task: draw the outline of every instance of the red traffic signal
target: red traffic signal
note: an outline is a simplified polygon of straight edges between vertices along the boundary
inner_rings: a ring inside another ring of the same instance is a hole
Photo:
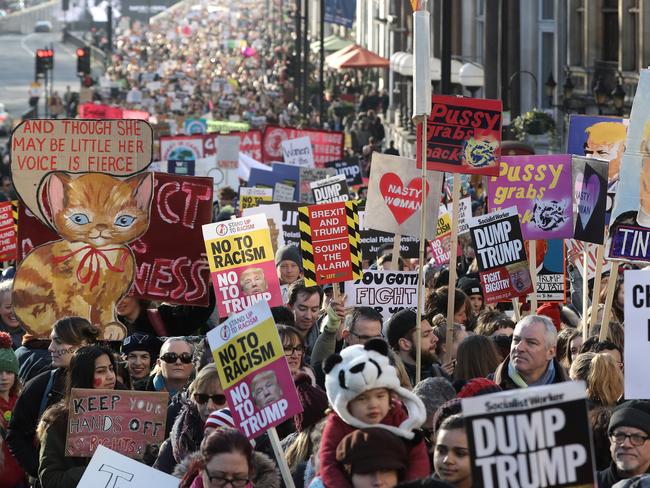
[[[91,52],[89,47],[80,47],[76,49],[77,59],[77,73],[81,75],[88,74],[91,72]]]
[[[51,49],[36,49],[36,71],[37,75],[44,74],[49,70],[53,69],[53,65],[54,51]]]
[[[51,49],[37,49],[36,53],[37,57],[44,58],[52,58],[55,52]]]

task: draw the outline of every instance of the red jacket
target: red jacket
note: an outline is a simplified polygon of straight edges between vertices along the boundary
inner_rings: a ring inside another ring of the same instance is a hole
[[[4,458],[4,465],[0,465],[0,487],[13,487],[19,484],[25,480],[25,475],[24,471],[20,466],[15,458],[11,453],[6,442],[2,442],[2,446]],[[17,395],[12,395],[7,402],[0,397],[0,427],[6,432],[11,418],[13,409],[17,400]]]
[[[352,485],[342,466],[336,459],[336,449],[342,438],[358,429],[347,424],[335,413],[331,413],[327,419],[322,436],[319,455],[320,465],[319,475],[325,488],[352,488]],[[428,477],[430,473],[430,464],[425,444],[422,440],[409,447],[409,463],[407,467],[405,481],[415,480]],[[393,403],[388,413],[381,423],[398,427],[408,416],[400,404]],[[407,439],[403,440],[408,443]]]

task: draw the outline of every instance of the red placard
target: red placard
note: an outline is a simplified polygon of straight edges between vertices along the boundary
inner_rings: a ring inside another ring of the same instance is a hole
[[[316,282],[320,285],[331,283],[336,283],[353,279],[353,270],[351,260],[350,240],[349,229],[347,223],[345,202],[335,202],[337,203],[315,205],[307,207],[311,229],[311,235]]]
[[[427,121],[427,169],[455,173],[475,174],[497,176],[499,171],[501,135],[502,101],[495,100],[436,95],[432,97],[432,109]],[[421,169],[422,131],[417,129],[417,167]]]
[[[9,201],[0,203],[0,261],[10,261],[16,259],[17,249],[17,240],[16,229],[13,217],[12,206],[13,202]]]
[[[230,132],[221,134],[216,132],[212,133],[203,134],[203,153],[204,157],[211,156],[216,154],[216,139],[219,135],[236,136],[240,137],[240,152],[244,153],[257,161],[262,161],[262,132],[259,130],[251,130],[246,132],[240,131]]]
[[[308,136],[313,146],[314,158],[316,167],[324,167],[324,163],[343,158],[344,132],[326,131],[322,131],[307,129],[285,128],[277,126],[267,125],[264,131],[262,150],[262,162],[269,163],[275,161],[283,161],[282,148],[281,144],[283,140],[294,139],[301,137]]]
[[[123,112],[121,108],[106,105],[90,103],[80,104],[78,109],[79,117],[83,119],[123,119]]]
[[[83,389],[73,388],[71,394],[66,439],[65,456],[84,457],[91,457],[98,445],[102,445],[134,459],[142,459],[147,446],[151,444],[161,444],[165,437],[165,426],[169,396],[167,392],[150,392],[123,390]]]
[[[202,226],[212,221],[212,178],[183,176],[155,172],[154,191],[149,229],[142,237],[129,244],[135,256],[137,268],[132,293],[135,297],[185,305],[209,306],[210,274],[202,234]],[[18,240],[20,244],[20,261],[33,247],[61,238],[20,205],[19,210],[19,227]]]

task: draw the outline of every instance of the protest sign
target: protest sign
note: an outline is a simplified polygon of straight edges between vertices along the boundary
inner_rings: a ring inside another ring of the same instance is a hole
[[[274,320],[268,304],[261,300],[243,311],[232,315],[223,323],[209,332],[207,336],[221,382],[235,425],[251,440],[303,410],[298,397]]]
[[[107,105],[91,103],[83,103],[78,106],[79,119],[98,119],[102,120],[107,119],[122,119],[123,112],[121,108]]]
[[[212,221],[212,182],[209,178],[179,176],[162,173],[154,173],[154,193],[149,228],[143,236],[128,245],[135,257],[136,265],[135,275],[130,293],[138,298],[185,305],[207,306],[209,302],[209,270],[202,239],[201,226]],[[24,206],[20,205],[19,211],[18,246],[18,259],[22,260],[34,247],[59,239],[58,235],[37,220]],[[183,235],[183,241],[174,240],[169,237]],[[52,328],[50,323],[47,333]]]
[[[568,239],[564,241],[566,243],[568,262],[577,268],[580,274],[584,279],[585,275],[583,256],[585,245],[582,241],[578,241],[574,239]],[[597,261],[596,257],[597,253],[595,248],[591,247],[588,251],[587,275],[586,276],[588,280],[593,280],[595,276],[596,266]],[[601,264],[602,268],[601,273],[608,272],[611,268],[611,261],[604,260]]]
[[[396,312],[405,308],[417,308],[417,289],[418,273],[409,271],[386,271],[370,269],[365,269],[361,280],[345,282],[346,307],[357,307],[366,306],[371,307],[381,313],[385,323]]]
[[[529,240],[561,239],[573,237],[573,221],[572,202],[573,198],[571,160],[571,155],[542,155],[540,156],[505,156],[501,158],[498,176],[489,179],[488,188],[488,207],[490,212],[513,206],[517,207],[521,220],[521,227],[524,239]]]
[[[282,140],[282,152],[285,163],[303,167],[314,167],[314,159],[310,137],[305,136],[295,139]]]
[[[16,259],[17,255],[17,244],[16,223],[18,220],[18,208],[17,210],[18,201],[0,202],[0,261],[11,261]]]
[[[344,160],[338,160],[336,161],[329,161],[324,163],[325,168],[332,168],[336,170],[337,174],[344,174],[349,188],[363,184],[361,169],[358,163]]]
[[[313,154],[315,165],[322,168],[325,162],[343,158],[344,133],[342,132],[311,130],[312,129],[300,129],[267,125],[264,131],[262,149],[262,157],[261,161],[267,163],[280,160],[282,157],[282,141],[289,139],[294,139],[305,136],[309,136],[313,149]]]
[[[34,119],[24,121],[14,129],[11,139],[11,159],[12,179],[15,190],[26,205],[43,222],[51,225],[42,210],[40,200],[37,196],[47,174],[53,171],[84,172],[100,172],[117,176],[127,176],[146,169],[152,159],[152,129],[146,122],[137,120],[43,120]]]
[[[268,171],[256,168],[251,168],[247,186],[262,187],[276,189],[276,184],[279,183],[283,185],[291,187],[294,191],[290,201],[289,196],[283,192],[284,188],[279,187],[279,194],[288,201],[298,202],[300,198],[300,168],[296,166],[279,163],[273,163],[272,167],[272,171]],[[274,192],[274,200],[276,199]]]
[[[165,438],[165,427],[169,397],[168,392],[151,392],[126,390],[81,389],[72,388],[70,400],[65,451],[65,456],[82,457],[91,457],[96,448],[100,445],[135,459],[142,459],[147,446],[153,444],[161,444]]]
[[[217,299],[219,317],[227,317],[233,313],[240,312],[261,300],[266,301],[271,306],[282,306],[282,299],[275,267],[273,247],[266,218],[258,214],[227,221],[203,225],[203,232],[213,286]]]
[[[335,202],[348,201],[349,199],[348,189],[345,175],[337,175],[337,176],[317,181],[310,184],[315,203],[331,203]]]
[[[458,233],[459,235],[466,234],[469,230],[469,221],[472,217],[472,212],[471,197],[467,197],[459,200],[459,212]],[[447,210],[450,214],[452,211],[452,205],[450,202],[447,206]]]
[[[608,255],[611,259],[650,262],[650,199],[647,192],[650,187],[650,132],[647,127],[650,120],[650,98],[643,96],[634,96],[624,153],[620,167],[620,176],[610,222],[608,245]],[[636,93],[646,93],[650,88],[650,70],[642,69]]]
[[[536,284],[536,290],[538,301],[555,301],[564,303],[566,299],[565,249],[564,240],[558,240],[539,241],[537,250],[543,258],[537,263]]]
[[[250,129],[250,125],[246,122],[242,122],[223,120],[207,120],[207,129],[208,133],[219,132],[247,131]]]
[[[100,444],[95,451],[76,488],[123,488],[127,486],[137,487],[152,486],[159,488],[177,488],[179,483],[178,478],[148,466],[143,463],[122,455]]]
[[[200,134],[192,136],[162,136],[160,139],[160,153],[162,162],[171,160],[180,161],[195,161],[203,157],[203,142]]]
[[[300,203],[311,204],[316,203],[313,197],[311,187],[311,183],[337,175],[334,169],[328,168],[300,167]]]
[[[359,210],[360,238],[360,245],[363,259],[371,263],[375,260],[378,251],[381,246],[389,246],[393,247],[395,238],[394,234],[369,229],[365,227],[365,210]],[[406,236],[402,236],[400,240],[400,256],[403,258],[417,258],[419,250],[419,239],[416,237]]]
[[[532,281],[529,270],[516,208],[511,208],[481,216],[473,217],[470,223],[470,233],[476,254],[485,301],[489,304],[525,295],[533,291]]]
[[[228,136],[237,136],[240,140],[240,152],[243,153],[257,161],[262,161],[262,133],[258,130],[251,130],[246,132],[236,131],[227,133]],[[217,153],[216,141],[220,134],[218,133],[209,133],[203,135],[203,154],[207,157]]]
[[[242,210],[249,208],[256,207],[263,201],[271,202],[272,198],[273,190],[268,188],[244,187],[240,187],[239,192],[239,208]]]
[[[195,160],[186,161],[182,161],[168,160],[167,163],[167,172],[172,174],[183,175],[195,175]]]
[[[578,240],[598,244],[604,244],[605,217],[607,200],[607,175],[608,167],[607,162],[584,157],[572,156],[572,167],[574,194],[573,203],[574,232],[573,237]]]
[[[299,208],[299,224],[303,262],[303,270],[306,287],[363,278],[361,272],[361,254],[359,246],[359,224],[357,212],[357,203],[353,201],[308,206]]]
[[[497,175],[501,140],[501,121],[502,101],[441,95],[433,95],[431,112],[427,120],[427,141],[422,141],[422,132],[417,130],[416,154],[422,154],[422,144],[426,142],[427,166],[428,170],[487,175]],[[418,158],[418,168],[422,167]]]
[[[184,125],[184,133],[188,135],[203,134],[207,134],[207,123],[206,119],[202,118],[196,119],[191,118],[185,120]]]
[[[625,372],[624,379],[625,385],[624,394],[625,400],[642,399],[650,400],[650,387],[646,373],[650,351],[650,273],[644,270],[626,270],[624,274],[624,311],[627,327],[624,328],[625,342],[624,356]]]
[[[436,237],[430,243],[434,261],[437,266],[442,266],[448,264],[450,259],[451,237],[452,228],[451,223],[451,217],[448,211],[444,207],[440,207],[437,224],[436,233]]]
[[[435,222],[437,218],[441,191],[443,173],[433,172],[428,174],[424,190],[422,186],[421,172],[416,167],[414,160],[375,152],[372,156],[372,169],[369,182],[366,208],[371,208],[373,212],[366,212],[364,226],[377,230],[416,237],[420,237],[420,212],[422,201],[422,191],[425,190],[427,207],[426,212],[427,220]],[[436,229],[428,228],[426,237],[434,237]]]
[[[578,381],[528,388],[523,388],[469,398],[461,399],[463,415],[466,421],[468,442],[471,458],[473,486],[492,488],[509,486],[562,487],[595,486],[595,471],[593,449],[584,382]]]
[[[279,202],[291,202],[295,201],[294,198],[295,189],[291,186],[280,182],[276,182],[273,191],[273,200]]]
[[[264,201],[260,201],[260,206],[243,209],[242,213],[242,217],[247,217],[253,215],[260,214],[265,216],[269,228],[274,254],[274,256],[278,249],[284,246],[285,242],[290,243],[299,248],[300,236],[297,225],[298,213],[297,209],[300,204],[294,204],[276,203]],[[291,209],[285,208],[285,204],[291,206]],[[290,221],[296,222],[290,225]]]

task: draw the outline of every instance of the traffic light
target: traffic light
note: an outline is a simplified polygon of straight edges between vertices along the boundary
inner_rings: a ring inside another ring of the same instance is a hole
[[[80,47],[76,49],[77,59],[77,73],[81,75],[89,74],[91,71],[90,47]]]
[[[54,51],[51,49],[36,49],[36,74],[45,74],[49,70],[53,69],[53,65]]]

